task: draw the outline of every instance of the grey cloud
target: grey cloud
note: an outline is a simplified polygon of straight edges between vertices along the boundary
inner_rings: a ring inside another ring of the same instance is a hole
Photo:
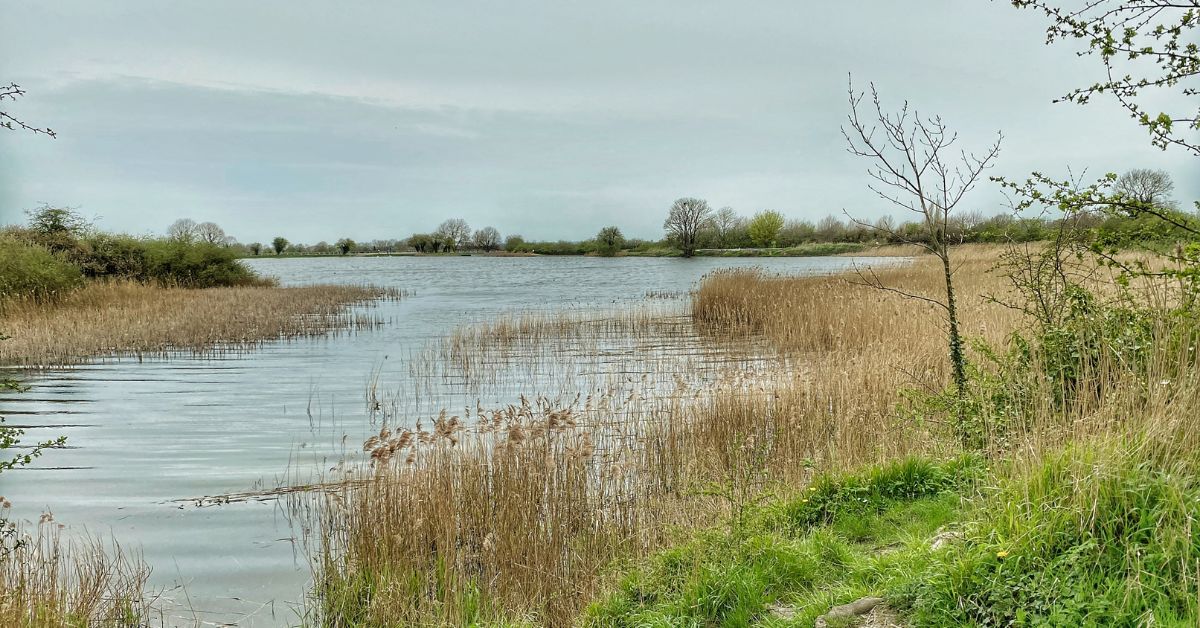
[[[13,27],[0,42],[0,79],[23,81],[32,93],[20,105],[22,113],[60,131],[59,140],[0,134],[0,221],[20,219],[19,210],[40,201],[80,206],[114,230],[159,231],[179,216],[216,220],[243,240],[262,240],[282,232],[293,240],[401,237],[453,215],[534,237],[586,237],[610,222],[639,237],[658,236],[662,214],[675,196],[693,195],[749,213],[768,206],[807,219],[846,209],[869,218],[889,211],[866,189],[865,164],[845,154],[837,128],[845,113],[846,73],[877,82],[890,103],[907,98],[926,112],[942,114],[970,143],[981,144],[999,128],[1008,136],[996,173],[1020,177],[1034,169],[1063,174],[1067,165],[1096,173],[1133,167],[1162,167],[1174,172],[1181,201],[1200,196],[1189,158],[1151,149],[1143,132],[1111,104],[1051,105],[1050,100],[1097,69],[1089,61],[1043,46],[1037,20],[1002,3],[943,0],[922,3],[674,2],[249,3],[131,2],[112,7],[90,2],[22,3],[4,11]],[[971,200],[984,211],[999,209],[1002,198],[987,185]]]

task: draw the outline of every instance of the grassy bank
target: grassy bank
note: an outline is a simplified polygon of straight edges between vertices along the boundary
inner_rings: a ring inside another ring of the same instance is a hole
[[[323,335],[338,330],[376,323],[369,315],[349,314],[348,305],[385,297],[399,297],[398,292],[366,287],[347,286],[275,287],[241,287],[197,289],[169,288],[129,281],[93,281],[50,302],[34,299],[11,300],[0,306],[0,328],[12,338],[0,343],[0,364],[28,366],[50,366],[71,364],[97,357],[114,356],[156,357],[180,353],[204,353],[223,350],[246,350],[266,341]]]

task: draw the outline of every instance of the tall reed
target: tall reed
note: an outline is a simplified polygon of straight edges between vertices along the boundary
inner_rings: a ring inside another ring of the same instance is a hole
[[[309,531],[309,550],[316,558],[315,619],[327,625],[459,625],[472,622],[521,622],[551,626],[569,625],[588,601],[609,582],[614,566],[661,548],[680,532],[734,518],[766,490],[793,490],[824,469],[852,467],[916,453],[940,455],[958,447],[937,425],[913,425],[896,412],[904,388],[941,385],[946,377],[944,343],[926,305],[855,284],[852,276],[792,278],[744,272],[708,276],[695,295],[691,318],[714,340],[730,343],[762,340],[777,348],[774,370],[739,369],[700,385],[677,377],[677,386],[616,391],[566,402],[554,397],[530,397],[518,405],[437,416],[423,428],[404,416],[379,417],[385,428],[365,445],[372,464],[342,490],[294,502],[293,509]],[[978,334],[999,339],[1016,326],[1017,315],[985,298],[986,292],[1003,284],[987,274],[999,251],[979,248],[958,268],[965,290],[964,317]],[[441,361],[471,359],[472,354],[531,341],[542,344],[564,335],[589,337],[585,326],[561,321],[550,324],[508,322],[454,336]],[[938,286],[940,268],[919,259],[910,265],[876,271],[885,279],[916,290]],[[647,362],[646,368],[674,368],[670,362]],[[386,403],[372,405],[376,412],[388,412]]]

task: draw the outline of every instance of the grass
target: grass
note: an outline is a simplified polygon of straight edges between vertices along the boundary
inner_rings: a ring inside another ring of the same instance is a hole
[[[832,242],[830,243],[809,243],[791,247],[771,248],[708,249],[697,250],[697,256],[716,257],[796,257],[840,255],[865,251],[871,248],[867,244],[851,242]]]
[[[99,357],[120,356],[152,357],[181,353],[206,353],[224,350],[243,350],[271,340],[323,335],[344,328],[375,324],[372,318],[347,312],[349,305],[383,297],[399,297],[399,292],[366,287],[345,286],[208,288],[204,289],[166,288],[129,281],[94,281],[51,302],[26,299],[9,301],[0,308],[0,328],[11,338],[0,344],[0,364],[41,367],[73,364]]]
[[[912,458],[876,467],[857,475],[825,475],[794,496],[773,499],[757,508],[748,525],[733,532],[713,528],[698,532],[692,540],[658,554],[633,570],[615,587],[615,591],[589,607],[581,624],[596,627],[747,625],[809,626],[830,607],[909,582],[914,569],[920,571],[933,560],[929,541],[942,528],[958,520],[964,508],[962,495],[981,469],[977,460],[967,458],[940,463]]]

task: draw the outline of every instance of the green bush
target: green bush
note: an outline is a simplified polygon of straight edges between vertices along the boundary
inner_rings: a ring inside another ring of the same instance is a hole
[[[145,240],[126,235],[102,233],[95,233],[83,238],[78,253],[71,257],[78,264],[84,274],[89,277],[108,277],[134,279],[144,279],[146,272],[146,254],[147,244]]]
[[[196,288],[255,285],[268,283],[238,261],[236,251],[228,247],[204,242],[184,242],[169,240],[145,241],[145,270],[142,279],[167,285]]]
[[[0,237],[0,301],[21,297],[44,301],[51,300],[76,288],[83,282],[83,276],[79,269],[41,246],[21,241],[11,237]]]

